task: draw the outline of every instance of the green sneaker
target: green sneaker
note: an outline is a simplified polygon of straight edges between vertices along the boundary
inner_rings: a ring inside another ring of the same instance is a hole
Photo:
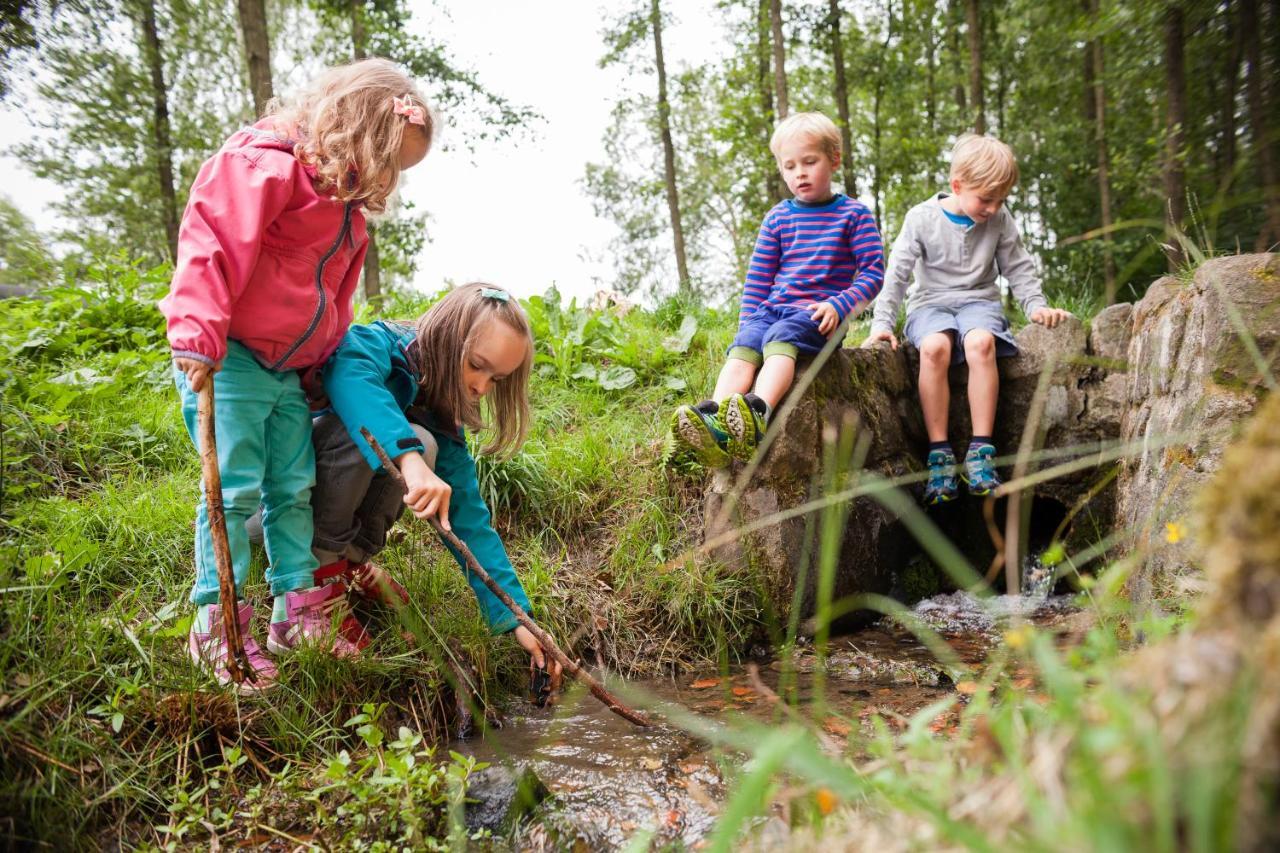
[[[728,465],[730,458],[727,448],[728,436],[719,424],[717,416],[706,414],[692,405],[681,405],[675,410],[671,420],[671,432],[678,446],[684,446],[702,466],[709,468],[720,468]]]
[[[732,457],[745,462],[751,459],[767,428],[764,419],[750,404],[742,394],[733,394],[722,403],[719,412],[719,419],[728,435],[727,450]]]

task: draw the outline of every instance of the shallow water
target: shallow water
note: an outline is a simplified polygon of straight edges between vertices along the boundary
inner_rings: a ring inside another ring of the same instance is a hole
[[[640,729],[608,711],[586,691],[574,689],[544,710],[522,701],[509,708],[505,725],[474,740],[455,742],[451,748],[487,762],[532,767],[553,795],[520,831],[516,846],[617,850],[640,829],[654,830],[657,842],[693,845],[708,834],[728,790],[722,768],[740,764],[743,756],[725,753],[664,721],[649,729]],[[644,696],[643,705],[662,721],[665,709],[677,705],[717,725],[744,717],[769,722],[783,719],[778,692],[786,692],[796,710],[811,717],[836,740],[871,731],[875,715],[900,728],[918,710],[956,692],[952,676],[911,633],[884,620],[860,631],[831,640],[824,667],[809,644],[794,650],[790,668],[778,659],[758,666],[758,683],[745,668],[624,684],[627,697]],[[938,632],[964,664],[980,664],[1015,616],[1048,626],[1068,619],[1075,609],[1065,597],[1003,596],[980,601],[962,592],[928,598],[915,606],[914,613]],[[819,668],[826,684],[821,698],[813,691]],[[940,718],[935,730],[946,737],[949,721]],[[786,690],[779,686],[788,668]]]

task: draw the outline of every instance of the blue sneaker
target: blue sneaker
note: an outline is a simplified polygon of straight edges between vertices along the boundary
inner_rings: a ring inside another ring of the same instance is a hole
[[[957,459],[951,449],[936,449],[929,452],[927,460],[929,476],[925,486],[924,499],[926,505],[933,506],[952,501],[957,497],[959,488],[958,478],[956,474]]]
[[[735,393],[728,398],[720,405],[719,420],[728,435],[727,450],[732,457],[745,462],[751,459],[767,427],[763,417],[749,404],[744,395]]]
[[[706,468],[722,468],[729,464],[728,442],[729,436],[720,425],[717,415],[705,413],[692,405],[680,405],[672,415],[670,427],[675,443],[690,452],[695,460]]]
[[[990,494],[1002,484],[994,465],[995,448],[990,444],[981,444],[975,446],[971,445],[966,454],[964,463],[965,471],[964,477],[970,494],[977,496],[984,496]]]

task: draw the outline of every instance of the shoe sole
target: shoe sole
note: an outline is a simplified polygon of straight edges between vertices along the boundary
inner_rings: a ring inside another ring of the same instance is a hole
[[[728,451],[730,455],[742,461],[750,461],[758,445],[753,414],[749,409],[749,404],[739,395],[734,395],[727,400],[720,413],[726,430],[729,436]]]
[[[720,447],[701,418],[683,407],[677,410],[675,417],[675,434],[679,441],[695,454],[699,462],[708,467],[718,468],[727,465],[729,458],[729,453]]]

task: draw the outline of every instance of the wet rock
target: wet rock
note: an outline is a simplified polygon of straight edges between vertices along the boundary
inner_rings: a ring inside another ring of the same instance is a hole
[[[526,764],[510,768],[500,765],[493,765],[473,775],[468,783],[465,822],[469,830],[487,829],[500,837],[511,831],[522,817],[546,799],[551,794],[532,767]]]
[[[1191,510],[1192,500],[1219,467],[1224,447],[1258,404],[1261,390],[1259,358],[1275,373],[1280,341],[1280,255],[1229,256],[1205,262],[1189,283],[1171,276],[1156,282],[1133,310],[1133,328],[1128,354],[1127,408],[1121,420],[1120,439],[1138,444],[1141,449],[1123,462],[1118,479],[1117,525],[1134,533],[1126,547],[1144,553],[1143,563],[1130,582],[1131,596],[1141,601],[1177,593],[1179,579],[1193,568],[1197,522]]]

